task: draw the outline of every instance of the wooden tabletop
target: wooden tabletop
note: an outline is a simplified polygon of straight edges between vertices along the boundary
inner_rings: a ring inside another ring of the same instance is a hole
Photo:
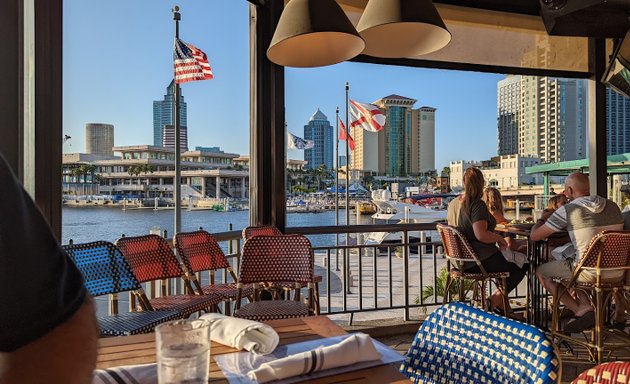
[[[98,347],[97,368],[101,369],[123,365],[155,363],[156,359],[154,334],[145,334],[132,336],[105,338],[99,339]],[[317,316],[305,318],[278,320],[268,322],[278,333],[280,337],[280,344],[290,344],[313,339],[343,335],[345,331],[325,316]],[[385,365],[308,381],[314,383],[328,384],[337,383],[409,383],[408,379],[398,371],[398,366]],[[210,383],[227,383],[220,369],[211,357],[210,368]],[[211,350],[211,356],[233,352],[237,350],[212,341]]]

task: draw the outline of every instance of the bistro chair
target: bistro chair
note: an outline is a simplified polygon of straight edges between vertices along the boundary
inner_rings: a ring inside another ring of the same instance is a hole
[[[558,351],[542,330],[534,326],[511,319],[459,302],[455,302],[440,306],[423,321],[399,369],[405,375],[414,383],[441,383],[548,384],[561,382],[562,372]]]
[[[208,312],[223,300],[219,294],[201,295],[188,294],[180,295],[169,295],[169,288],[166,280],[172,278],[182,278],[187,291],[193,293],[188,276],[188,272],[184,271],[167,241],[160,236],[154,234],[135,237],[124,237],[117,240],[116,244],[131,267],[134,274],[141,283],[161,280],[161,289],[160,296],[147,301],[156,310],[175,310],[187,317],[196,312],[203,311]]]
[[[607,338],[605,347],[611,351],[620,348],[630,348],[630,338],[625,332],[605,328],[605,316],[611,300],[616,292],[622,292],[625,285],[625,275],[615,280],[606,279],[604,275],[608,272],[630,270],[630,231],[602,231],[593,238],[575,269],[570,279],[564,279],[559,277],[551,278],[556,282],[560,283],[558,290],[558,298],[565,294],[569,294],[568,290],[581,290],[589,295],[595,311],[595,326],[591,333],[591,337],[583,340],[564,333],[560,330],[560,301],[554,299],[552,314],[552,334],[555,338],[580,345],[587,349],[592,360],[599,364],[603,361],[604,339]],[[594,282],[581,281],[579,276],[583,273],[589,273],[596,276]],[[610,338],[615,339],[620,342],[613,342]]]
[[[236,300],[238,293],[236,281],[237,277],[227,259],[223,251],[213,236],[209,233],[203,230],[199,230],[192,232],[178,233],[175,237],[175,243],[177,251],[186,269],[189,273],[189,280],[198,294],[203,295],[219,295],[225,303],[225,311],[226,315],[230,315],[230,302]],[[225,282],[219,284],[215,283],[215,273],[219,270],[225,270],[233,282],[231,283]],[[196,274],[202,271],[209,271],[209,285],[202,285]],[[249,288],[243,290],[243,295],[249,297],[253,294],[253,289]]]
[[[91,296],[111,295],[110,300],[110,315],[104,316],[97,316],[101,336],[121,336],[153,332],[155,326],[168,321],[183,318],[177,311],[155,311],[148,305],[140,312],[118,313],[118,293],[129,292],[140,299],[140,303],[146,303],[145,295],[140,284],[135,277],[120,251],[114,244],[103,241],[97,241],[88,243],[65,245],[63,248],[75,264],[81,273],[86,287]]]
[[[283,235],[283,233],[276,227],[272,225],[263,225],[261,226],[250,226],[243,229],[242,234],[243,241],[246,242],[249,238],[260,235],[277,236]],[[315,312],[318,316],[320,312],[319,291],[319,284],[323,279],[321,275],[314,275],[313,279],[314,287],[314,304]],[[273,293],[276,294],[278,290],[283,290],[287,291],[292,289],[292,282],[276,282],[274,287],[278,289]]]
[[[579,374],[577,378],[572,381],[572,384],[630,384],[630,361],[615,361],[613,362],[606,362],[586,370]]]
[[[445,287],[444,298],[444,303],[450,302],[451,298],[451,286],[455,280],[458,282],[458,300],[463,302],[467,294],[472,288],[472,301],[477,302],[479,306],[487,310],[486,292],[489,283],[494,284],[503,295],[503,301],[504,308],[508,308],[507,297],[507,284],[506,280],[509,276],[508,272],[487,273],[485,269],[466,237],[458,230],[451,226],[437,223],[436,227],[440,235],[445,251],[445,255],[450,265],[455,266],[449,270]],[[465,263],[475,263],[481,271],[480,273],[470,273],[465,271],[464,267]],[[468,281],[472,282],[472,287],[467,288],[465,282]]]
[[[249,238],[244,244],[238,279],[238,295],[236,301],[235,316],[252,320],[261,321],[309,316],[314,313],[313,302],[313,251],[309,240],[302,235],[260,236]],[[292,289],[287,292],[286,299],[282,300],[275,296],[275,300],[260,300],[260,293],[265,290],[273,290],[278,282],[285,284],[292,281]],[[241,300],[246,286],[251,286],[253,290],[253,302],[241,307]],[[301,290],[306,284],[307,290],[307,305],[301,299]]]

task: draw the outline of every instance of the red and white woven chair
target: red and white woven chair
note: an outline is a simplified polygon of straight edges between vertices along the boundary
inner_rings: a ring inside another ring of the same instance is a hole
[[[158,235],[147,235],[135,237],[125,237],[118,239],[116,243],[132,270],[140,283],[162,280],[160,296],[150,299],[148,304],[155,310],[174,310],[187,317],[196,312],[203,311],[208,312],[222,301],[222,296],[215,294],[202,296],[193,294],[181,295],[170,295],[168,288],[167,279],[174,278],[182,278],[189,292],[193,292],[192,288],[185,272],[176,257],[167,241]]]
[[[589,339],[576,338],[562,332],[560,328],[560,315],[559,300],[554,300],[551,331],[555,338],[580,345],[586,348],[589,352],[593,361],[598,363],[602,362],[604,349],[612,350],[620,348],[630,348],[630,337],[624,332],[606,329],[605,324],[605,317],[609,303],[615,292],[622,292],[625,285],[625,275],[616,280],[606,279],[605,274],[611,272],[626,271],[630,270],[630,231],[602,231],[592,239],[579,264],[575,267],[571,279],[565,279],[557,277],[552,279],[560,284],[558,291],[558,297],[567,294],[569,290],[581,290],[590,296],[595,312],[595,326]],[[578,279],[584,271],[596,275],[595,282],[586,282]]]
[[[630,384],[630,361],[616,361],[614,362],[608,362],[600,364],[592,368],[590,368],[582,372],[577,378],[572,381],[572,384]]]
[[[238,294],[234,316],[259,321],[309,316],[314,313],[313,302],[313,251],[309,240],[301,235],[291,235],[269,236],[262,235],[250,238],[244,244],[238,280]],[[291,289],[282,301],[276,295],[275,300],[260,300],[260,293],[264,290],[274,291],[278,283],[285,285],[291,281]],[[241,306],[244,289],[249,286],[253,289],[253,302]],[[307,304],[302,300],[301,291],[303,287],[307,287]]]
[[[223,251],[213,236],[209,233],[203,230],[198,231],[179,233],[175,236],[175,244],[179,255],[186,269],[189,273],[188,278],[198,294],[203,295],[219,295],[226,302],[225,311],[226,315],[230,315],[230,302],[236,300],[238,293],[236,281],[237,277],[227,259]],[[216,271],[225,270],[227,273],[227,279],[231,278],[232,282],[215,283],[215,277]],[[203,271],[209,271],[209,284],[203,286],[195,274]],[[249,297],[254,293],[251,287],[244,290],[242,294]]]
[[[243,229],[242,234],[243,241],[246,242],[249,238],[262,235],[273,236],[280,236],[284,234],[276,227],[272,225],[264,225],[262,226],[250,226]],[[315,314],[319,315],[320,311],[319,292],[319,284],[323,279],[321,275],[313,275],[314,291],[313,297]],[[292,289],[292,282],[276,282],[274,286],[276,289],[274,296],[279,291]]]

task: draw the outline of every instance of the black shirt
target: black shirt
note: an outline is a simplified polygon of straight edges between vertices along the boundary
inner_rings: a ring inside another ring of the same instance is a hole
[[[9,352],[19,348],[41,337],[72,316],[83,303],[86,293],[80,273],[60,247],[45,219],[11,171],[4,158],[0,154],[0,352]]]

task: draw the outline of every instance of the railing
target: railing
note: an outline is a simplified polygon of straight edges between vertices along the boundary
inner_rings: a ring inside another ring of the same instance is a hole
[[[420,318],[427,307],[441,305],[444,289],[446,272],[441,270],[447,265],[434,223],[421,224],[398,224],[304,227],[287,228],[287,233],[303,234],[311,240],[315,254],[315,274],[323,277],[319,287],[321,313],[329,315],[349,314],[351,323],[355,314],[379,311],[396,311],[390,317],[401,317],[405,320]],[[242,243],[240,230],[213,234],[224,250],[235,271],[239,269]],[[373,232],[401,233],[401,240],[391,243],[365,244],[366,235]],[[181,279],[174,279],[167,283],[169,292],[182,293]],[[154,285],[160,282],[146,284],[145,291],[150,297],[161,291]],[[215,282],[231,282],[231,278],[225,271],[214,276]],[[207,271],[197,276],[204,284],[212,278]],[[512,297],[523,297],[518,291]],[[346,246],[346,235],[349,240]]]

